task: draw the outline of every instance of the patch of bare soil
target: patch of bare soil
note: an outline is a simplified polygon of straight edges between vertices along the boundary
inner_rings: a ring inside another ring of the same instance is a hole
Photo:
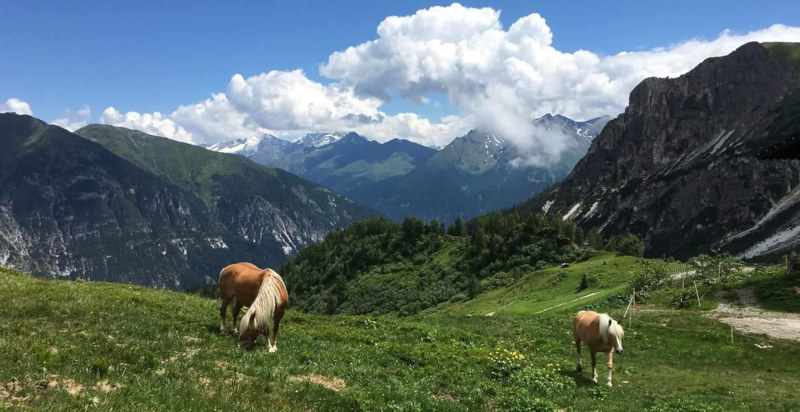
[[[189,348],[185,351],[174,355],[169,358],[169,362],[175,362],[180,359],[187,360],[187,361],[191,360],[196,354],[200,352],[200,348]]]
[[[83,392],[85,388],[82,384],[70,378],[67,378],[62,381],[64,389],[72,396],[76,396]]]
[[[0,386],[0,401],[5,400],[9,401],[13,403],[17,403],[26,402],[31,396],[17,396],[17,394],[22,388],[22,383],[18,380],[16,378],[12,378],[11,380]],[[0,405],[2,405],[1,401]]]
[[[102,392],[107,393],[114,391],[115,391],[121,387],[122,386],[116,383],[110,383],[106,380],[104,380],[96,383],[94,387],[94,390]]]
[[[345,381],[339,378],[331,377],[327,377],[322,375],[314,374],[307,375],[290,377],[289,380],[295,381],[299,381],[310,382],[322,386],[327,389],[335,392],[339,392],[343,391],[347,388]]]
[[[708,314],[723,322],[731,325],[736,329],[743,332],[758,334],[764,334],[776,338],[800,341],[800,314],[796,314],[766,311],[760,307],[751,288],[744,288],[736,291],[739,297],[738,302],[742,307],[723,302],[723,292],[717,292],[718,306],[714,313]]]

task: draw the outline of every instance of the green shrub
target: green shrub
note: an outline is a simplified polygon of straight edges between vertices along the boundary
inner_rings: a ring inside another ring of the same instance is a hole
[[[688,262],[695,272],[691,279],[702,284],[715,284],[734,281],[741,281],[749,275],[743,271],[744,263],[734,256],[727,252],[722,253],[717,250],[713,250],[711,255],[703,254],[693,258]]]
[[[671,276],[665,262],[658,260],[647,260],[642,263],[641,268],[637,271],[629,282],[629,289],[639,292],[657,290],[667,285]]]
[[[606,247],[607,250],[612,251],[631,256],[642,257],[644,252],[644,244],[633,234],[628,233],[626,234],[617,236],[611,239]]]
[[[589,282],[587,278],[586,274],[583,274],[581,278],[580,285],[579,283],[578,291],[581,291],[588,288],[589,286]]]
[[[677,308],[686,308],[691,306],[692,300],[694,296],[690,290],[685,290],[679,292],[670,299],[669,306]]]

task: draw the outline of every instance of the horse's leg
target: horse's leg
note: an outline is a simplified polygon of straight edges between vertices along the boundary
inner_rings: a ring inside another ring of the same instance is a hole
[[[272,352],[277,352],[277,347],[276,345],[280,322],[284,314],[284,306],[279,306],[276,310],[274,316],[274,320],[271,345],[269,351]]]
[[[220,325],[220,334],[225,334],[227,330],[227,326],[225,320],[226,315],[227,307],[230,302],[231,298],[229,298],[223,297],[221,306],[220,311],[221,324]]]
[[[581,341],[579,337],[575,337],[575,343],[577,355],[577,372],[582,372],[582,366],[581,345]]]
[[[591,359],[592,369],[592,373],[591,378],[594,383],[597,383],[596,361],[596,352],[592,349],[590,347]]]
[[[607,381],[606,385],[609,387],[613,386],[612,385],[612,381],[613,359],[613,350],[608,351],[608,358],[607,367],[608,365]]]
[[[268,352],[271,352],[270,333],[269,323],[267,322],[265,326],[264,327],[264,332],[266,344],[266,348]]]
[[[234,333],[237,334],[239,333],[238,324],[238,317],[240,313],[243,306],[243,304],[237,300],[236,300],[234,305],[232,314],[233,328]]]

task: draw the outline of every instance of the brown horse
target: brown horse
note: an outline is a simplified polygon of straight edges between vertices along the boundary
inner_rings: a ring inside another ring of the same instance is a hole
[[[280,275],[271,269],[261,269],[250,263],[237,263],[225,267],[220,273],[219,284],[222,301],[220,312],[221,321],[220,333],[226,333],[227,327],[225,320],[227,307],[230,303],[235,302],[232,317],[234,328],[234,332],[239,334],[239,343],[244,344],[252,344],[261,332],[265,333],[267,348],[271,353],[277,351],[276,343],[279,326],[289,299],[288,292]],[[243,317],[240,326],[236,328],[238,314],[243,306],[248,306],[248,311]],[[269,331],[269,320],[274,320],[271,338]]]
[[[624,336],[624,332],[620,324],[613,320],[606,314],[601,314],[591,311],[579,311],[573,320],[573,333],[577,354],[577,371],[582,372],[581,345],[582,341],[590,348],[592,365],[592,381],[597,384],[596,359],[596,353],[601,352],[607,353],[608,359],[607,367],[608,365],[607,386],[612,386],[613,353],[612,348],[618,354],[622,354],[623,350],[622,341]]]

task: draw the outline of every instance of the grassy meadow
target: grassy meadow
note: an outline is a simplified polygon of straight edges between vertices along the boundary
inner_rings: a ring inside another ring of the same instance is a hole
[[[615,294],[625,294],[628,280],[641,265],[643,259],[631,256],[620,256],[615,253],[598,251],[586,261],[572,264],[567,268],[553,267],[531,272],[510,286],[491,290],[473,299],[462,302],[447,302],[427,312],[469,315],[484,315],[492,313],[499,315],[536,315],[551,311],[576,311],[582,309],[588,303],[601,301]],[[590,286],[580,290],[581,279],[586,274]],[[670,267],[677,270],[687,267],[680,263],[669,263]]]
[[[548,269],[502,292],[489,292],[471,301],[450,303],[410,317],[382,316],[308,315],[290,309],[282,325],[277,354],[267,353],[262,346],[247,350],[237,347],[234,336],[218,334],[218,301],[181,293],[115,284],[42,280],[0,268],[0,335],[0,408],[15,410],[349,410],[486,410],[663,411],[800,410],[797,382],[800,371],[800,343],[736,334],[732,345],[729,327],[696,311],[661,310],[657,305],[646,306],[626,328],[625,354],[615,357],[614,388],[592,384],[588,371],[575,373],[570,314],[586,304],[598,304],[624,280],[625,268],[636,265],[636,258],[602,255],[562,271],[569,273],[558,282],[551,281],[562,269]],[[498,300],[520,302],[492,316],[465,316],[496,308]],[[598,279],[588,288],[575,294],[583,270],[589,270]],[[546,305],[559,304],[597,290],[600,294],[533,315]],[[605,356],[598,356],[600,381],[605,378]],[[527,290],[522,286],[538,284],[542,290]],[[624,307],[609,311],[618,318]],[[768,343],[773,347],[761,349],[755,343]],[[588,351],[584,351],[584,366],[589,365]]]

